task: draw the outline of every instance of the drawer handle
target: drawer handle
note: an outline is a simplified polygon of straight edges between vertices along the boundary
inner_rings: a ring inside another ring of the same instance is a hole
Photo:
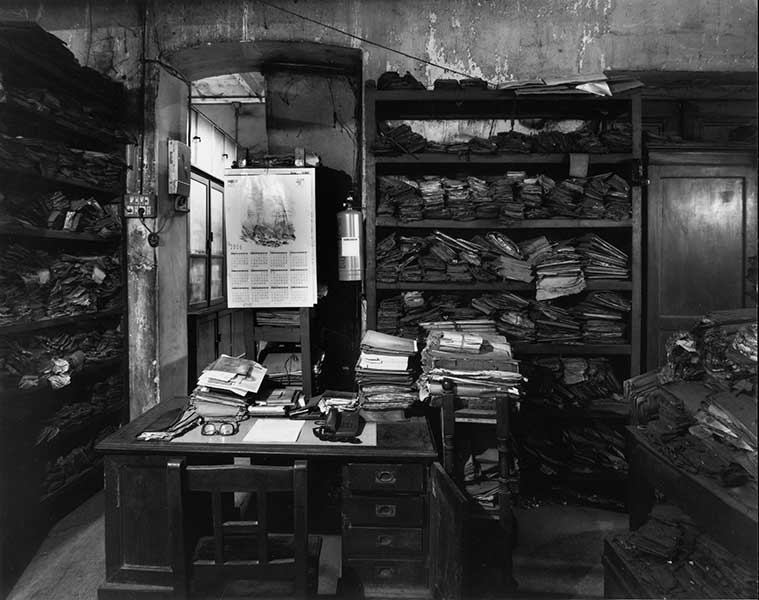
[[[394,536],[385,534],[381,534],[377,536],[377,545],[383,547],[388,547],[393,546]]]
[[[394,484],[397,479],[394,471],[383,470],[385,471],[377,471],[375,474],[375,482],[381,484]]]
[[[375,504],[375,513],[377,517],[387,518],[391,518],[396,516],[396,505],[388,504]]]
[[[395,568],[391,567],[377,567],[375,570],[375,575],[377,578],[386,579],[393,578],[395,575]]]

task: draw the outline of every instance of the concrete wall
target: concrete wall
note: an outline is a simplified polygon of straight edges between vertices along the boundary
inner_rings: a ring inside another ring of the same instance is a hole
[[[551,73],[587,73],[604,69],[703,70],[755,70],[757,66],[757,0],[423,0],[412,2],[401,0],[283,0],[281,7],[424,59],[496,82]],[[156,44],[165,56],[180,48],[218,41],[307,40],[359,48],[364,51],[364,78],[375,78],[387,69],[408,70],[427,84],[444,72],[249,0],[164,0],[154,3]],[[97,2],[74,0],[68,2],[16,0],[2,3],[0,18],[34,20],[66,41],[83,63],[128,81],[136,81],[141,40],[141,10],[137,0],[113,0]]]
[[[239,109],[238,122],[238,143],[241,147],[250,149],[251,153],[266,153],[268,149],[268,142],[266,120],[266,104],[241,104]],[[202,104],[193,106],[201,112],[233,138],[235,137],[235,121],[234,108],[228,104]]]
[[[302,147],[319,155],[323,165],[349,174],[356,181],[358,153],[360,145],[356,120],[356,80],[350,81],[348,77],[305,73],[294,71],[276,71],[266,74],[267,101],[266,106],[266,123],[270,153],[291,153],[294,147]]]

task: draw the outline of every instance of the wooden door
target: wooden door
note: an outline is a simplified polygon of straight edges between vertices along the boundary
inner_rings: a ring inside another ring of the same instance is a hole
[[[746,306],[746,276],[747,258],[756,254],[756,225],[757,211],[755,159],[749,154],[709,152],[656,152],[651,155],[649,171],[650,181],[647,210],[647,367],[651,371],[665,362],[664,346],[668,337],[676,331],[689,329],[703,315],[713,310],[740,308]]]
[[[467,550],[468,530],[468,500],[445,471],[440,463],[434,462],[430,467],[429,528],[430,585],[434,597],[444,600],[460,600],[468,586],[468,554]]]

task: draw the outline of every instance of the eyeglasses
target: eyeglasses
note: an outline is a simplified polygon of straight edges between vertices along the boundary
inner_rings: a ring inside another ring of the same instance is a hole
[[[217,435],[227,436],[236,434],[239,430],[238,422],[208,421],[202,424],[201,429],[201,434],[205,436]]]

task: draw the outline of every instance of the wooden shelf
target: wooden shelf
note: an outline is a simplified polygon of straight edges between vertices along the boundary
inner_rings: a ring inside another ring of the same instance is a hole
[[[20,389],[13,385],[4,387],[0,384],[0,393],[5,401],[13,400],[27,399],[32,396],[51,392],[66,391],[71,389],[71,385],[84,381],[91,380],[97,376],[104,377],[104,374],[121,365],[123,361],[122,357],[119,358],[87,363],[87,361],[82,369],[71,374],[72,379],[72,383],[64,387],[54,391],[47,382],[34,388]],[[7,378],[4,382],[9,382]]]
[[[103,466],[104,462],[102,458],[98,458],[94,463],[72,477],[66,480],[62,486],[44,495],[40,499],[39,509],[49,513],[57,513],[56,504],[61,503],[64,513],[69,504],[77,505],[84,499],[102,487],[103,479]]]
[[[450,153],[412,153],[398,156],[392,155],[374,155],[374,161],[377,166],[384,165],[449,164],[484,165],[541,164],[569,164],[569,154],[504,153],[491,155],[470,153],[461,155]],[[590,154],[590,164],[620,164],[633,160],[634,156],[632,153],[607,153],[605,154]]]
[[[78,424],[65,429],[61,429],[56,437],[50,440],[41,443],[39,447],[61,447],[71,443],[74,440],[81,437],[93,438],[101,429],[110,424],[117,417],[126,413],[127,405],[123,403],[119,405],[108,407],[102,412],[90,415],[87,421]]]
[[[73,179],[44,174],[36,171],[24,169],[10,168],[4,166],[0,166],[0,173],[3,172],[13,175],[29,178],[33,178],[68,187],[72,187],[100,194],[121,195],[124,189],[111,189],[79,181]]]
[[[490,101],[495,102],[516,100],[522,103],[537,100],[552,102],[559,100],[566,101],[570,95],[572,101],[607,103],[620,102],[626,99],[620,95],[614,96],[599,96],[577,90],[563,93],[558,92],[539,94],[517,94],[514,89],[494,89],[482,90],[472,89],[450,90],[379,90],[375,87],[372,91],[377,103],[388,102],[420,102],[424,103],[435,102],[460,102],[469,100],[476,101]]]
[[[0,326],[0,335],[5,335],[23,333],[56,327],[66,326],[86,322],[93,321],[115,317],[121,315],[123,310],[120,308],[99,311],[91,313],[85,313],[50,319],[43,319],[10,325]]]
[[[376,290],[400,290],[439,291],[443,292],[448,291],[534,291],[535,287],[532,283],[517,282],[511,281],[489,283],[472,281],[474,282],[403,282],[391,283],[377,282]],[[591,280],[586,282],[585,290],[592,291],[606,290],[627,291],[632,289],[632,282],[623,280]]]
[[[579,343],[575,344],[543,343],[529,343],[519,342],[511,345],[515,354],[533,354],[538,355],[547,354],[570,355],[586,355],[590,354],[611,355],[630,355],[632,351],[631,345],[627,344],[587,344]]]
[[[253,333],[253,338],[257,340],[263,340],[269,342],[301,342],[301,337],[300,326],[254,326]]]
[[[0,224],[0,236],[19,236],[43,239],[51,239],[93,243],[108,244],[119,241],[121,237],[121,233],[107,237],[103,237],[95,234],[84,232],[75,232],[63,230],[55,230],[36,227],[30,227]]]
[[[376,220],[376,226],[409,229],[437,229],[508,230],[541,229],[616,229],[631,228],[633,224],[632,219],[621,220],[563,219],[540,219],[516,221],[510,224],[499,223],[497,219],[487,220],[458,221],[450,219],[425,219],[417,221],[402,221],[394,217],[378,216]]]
[[[109,148],[121,144],[133,143],[125,134],[121,136],[116,133],[105,128],[99,129],[86,126],[70,121],[60,121],[51,111],[41,110],[36,110],[16,104],[12,101],[0,101],[0,117],[6,116],[14,125],[23,124],[13,129],[23,128],[32,123],[35,131],[44,128],[46,138],[52,137],[69,141],[74,140],[86,142],[86,148],[103,147]],[[36,133],[28,137],[39,137]]]

